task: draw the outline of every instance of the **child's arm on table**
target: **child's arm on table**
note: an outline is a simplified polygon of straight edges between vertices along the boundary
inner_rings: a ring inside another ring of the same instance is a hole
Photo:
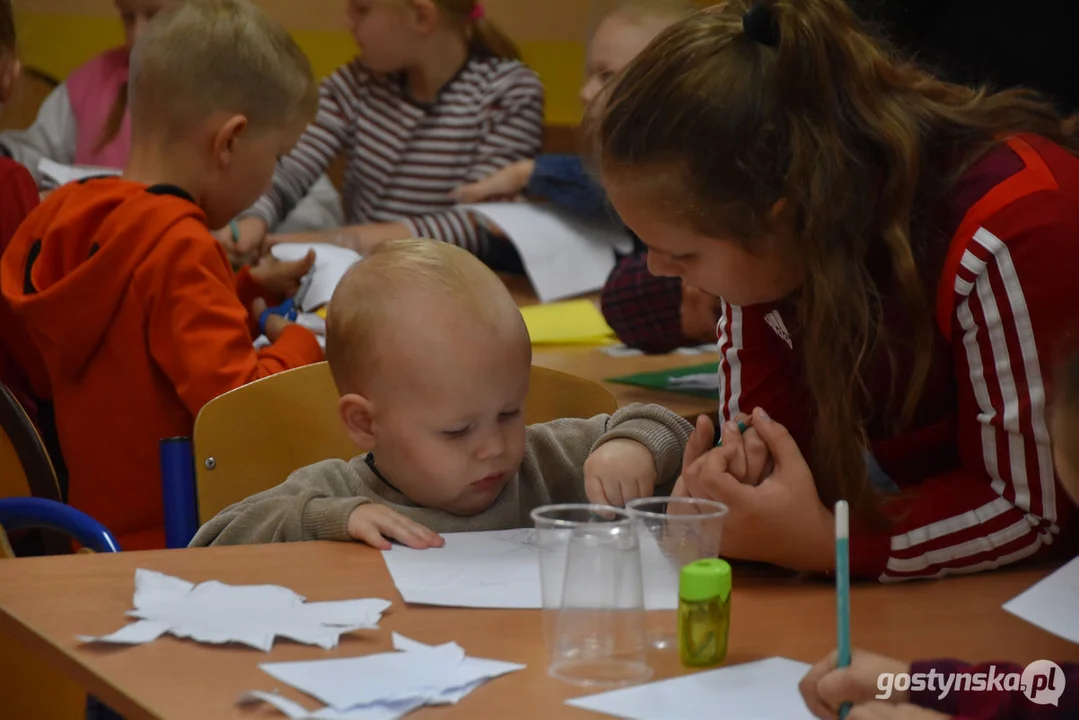
[[[223,510],[201,528],[192,541],[191,546],[255,544],[320,540],[340,541],[359,540],[379,549],[388,549],[390,545],[386,538],[396,539],[411,547],[423,548],[440,546],[444,541],[429,529],[377,502],[365,493],[362,481],[348,463],[340,460],[327,460],[296,471],[282,484],[252,496]]]
[[[354,509],[372,500],[363,495],[361,481],[343,460],[328,460],[296,471],[281,484],[245,499],[223,510],[202,527],[191,542],[191,546],[251,544],[316,540],[349,540],[349,519]]]
[[[657,486],[669,488],[677,478],[684,450],[692,429],[688,422],[674,413],[658,405],[634,404],[618,410],[613,415],[599,415],[589,419],[564,419],[529,427],[526,448],[526,463],[534,462],[536,471],[549,490],[552,503],[580,499],[582,486],[589,500],[597,503],[622,505],[629,500],[653,495]]]

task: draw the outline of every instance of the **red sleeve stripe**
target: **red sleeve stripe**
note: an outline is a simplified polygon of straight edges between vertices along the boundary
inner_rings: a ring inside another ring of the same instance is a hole
[[[974,510],[892,537],[892,552],[900,552],[948,535],[954,536],[951,545],[930,550],[914,558],[889,558],[888,573],[915,573],[936,566],[960,565],[974,554],[995,552],[1029,534],[1038,539],[1014,552],[1033,554],[1043,542],[1050,542],[1057,511],[1054,473],[1045,418],[1045,394],[1036,343],[1024,292],[1006,244],[987,230],[979,228],[959,265],[955,285],[957,302],[956,318],[963,332],[963,344],[975,399],[978,405],[983,461],[999,499]],[[996,533],[986,534],[984,525],[994,517],[1017,510],[1024,511],[1010,526]],[[1035,531],[1045,520],[1051,525],[1043,535]],[[980,563],[1002,563],[1003,556]],[[959,568],[944,568],[944,574]]]
[[[719,397],[720,401],[719,416],[721,423],[727,421],[740,413],[739,402],[742,386],[740,353],[742,346],[742,312],[741,308],[721,300],[721,310],[717,331],[720,360],[719,373]]]
[[[994,557],[964,565],[956,566],[950,563],[932,573],[927,573],[923,570],[906,573],[895,572],[891,571],[891,560],[889,564],[889,571],[879,577],[880,582],[891,583],[914,579],[935,579],[950,575],[969,574],[974,574],[1010,565],[1034,555],[1042,548],[1045,543],[1044,536],[1034,535],[1029,538],[1031,542],[1026,542],[1000,555],[996,555],[997,550],[993,550]]]

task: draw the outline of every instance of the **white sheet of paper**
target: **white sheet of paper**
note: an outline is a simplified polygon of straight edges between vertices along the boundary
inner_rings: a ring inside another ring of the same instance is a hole
[[[741,720],[812,720],[813,716],[806,707],[798,689],[798,683],[810,668],[808,664],[777,657],[762,660],[566,701],[568,705],[628,720],[696,720],[715,717],[734,718]]]
[[[1079,558],[1076,558],[1002,606],[1005,610],[1044,630],[1075,643],[1079,643],[1079,578]]]
[[[519,202],[468,204],[461,207],[487,219],[503,231],[519,252],[526,271],[541,302],[550,302],[596,291],[602,288],[616,262],[614,250],[627,254],[633,251],[633,242],[625,229],[613,223],[598,223],[586,221],[550,206]]]
[[[538,556],[532,528],[514,530],[443,534],[445,545],[441,548],[414,550],[400,545],[382,553],[397,588],[406,602],[429,605],[489,608],[540,609],[542,605]]]
[[[353,250],[333,245],[321,243],[282,243],[272,246],[272,253],[278,260],[291,261],[302,259],[310,249],[315,250],[316,256],[311,283],[304,296],[301,311],[310,312],[328,303],[340,280],[351,266],[363,258]]]
[[[38,164],[38,169],[41,174],[52,183],[58,186],[77,181],[90,177],[101,176],[117,176],[123,174],[120,170],[111,168],[80,166],[72,166],[61,164],[47,158],[42,158]]]
[[[398,546],[382,553],[389,571],[399,592],[407,603],[439,606],[516,609],[539,609],[543,608],[538,554],[533,528],[510,530],[442,534],[446,542],[442,548],[419,550]],[[642,532],[642,564],[645,569],[645,609],[677,609],[678,571],[663,556],[653,538]]]
[[[326,720],[379,720],[399,717],[423,705],[455,704],[486,681],[525,668],[520,664],[466,657],[464,650],[454,642],[430,647],[395,633],[393,639],[396,652],[372,654],[364,657],[285,663],[265,663],[259,667],[273,677],[327,704],[327,708],[314,712],[279,696],[270,696],[265,693],[247,693],[240,702],[262,700],[273,705],[291,718],[318,718]]]
[[[329,649],[337,646],[340,635],[360,629],[376,629],[381,615],[392,603],[378,598],[328,602],[306,603],[303,597],[286,588],[271,585],[253,586],[231,586],[213,580],[198,585],[150,570],[137,569],[135,575],[134,609],[126,614],[142,621],[105,636],[78,636],[79,641],[121,644],[141,644],[153,641],[167,632],[175,636],[209,644],[240,643],[269,652],[277,636]]]

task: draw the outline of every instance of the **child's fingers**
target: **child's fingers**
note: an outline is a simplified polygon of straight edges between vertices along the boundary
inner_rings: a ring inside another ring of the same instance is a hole
[[[356,529],[355,537],[371,547],[380,550],[390,550],[392,546],[390,542],[383,536],[378,527],[371,523],[365,523]]]
[[[393,517],[386,518],[381,524],[382,531],[408,547],[415,549],[426,549],[433,546],[434,534],[429,529],[395,513]]]
[[[748,484],[757,485],[766,477],[766,472],[770,456],[767,446],[755,428],[749,428],[742,438],[746,467],[745,480]]]
[[[814,716],[820,720],[830,720],[835,717],[835,712],[820,695],[819,684],[821,679],[834,670],[836,663],[836,652],[834,651],[825,658],[813,666],[802,679],[799,683],[799,690],[807,707]]]
[[[741,430],[735,421],[729,421],[723,426],[721,451],[728,457],[728,472],[741,480],[746,477],[747,465],[744,444]]]
[[[700,415],[697,420],[695,427],[688,440],[684,454],[683,465],[683,472],[705,454],[711,450],[714,444],[715,427],[708,415]]]
[[[608,504],[615,507],[621,507],[625,505],[625,501],[622,484],[617,480],[608,480],[600,478],[603,485],[604,493],[608,500]]]
[[[604,487],[598,476],[591,475],[586,478],[585,484],[586,496],[589,503],[596,504],[605,505],[609,504]]]

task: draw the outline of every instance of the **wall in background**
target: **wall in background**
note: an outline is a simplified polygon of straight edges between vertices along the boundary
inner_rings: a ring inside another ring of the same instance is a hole
[[[547,123],[554,125],[573,125],[579,120],[581,110],[577,97],[583,74],[586,39],[595,20],[596,8],[607,0],[485,0],[488,16],[514,38],[521,48],[525,61],[539,73],[547,89]],[[14,0],[23,63],[62,78],[95,54],[122,43],[122,34],[112,0]],[[288,27],[311,61],[320,78],[354,57],[356,50],[352,37],[344,29],[345,0],[260,0],[261,4]]]

